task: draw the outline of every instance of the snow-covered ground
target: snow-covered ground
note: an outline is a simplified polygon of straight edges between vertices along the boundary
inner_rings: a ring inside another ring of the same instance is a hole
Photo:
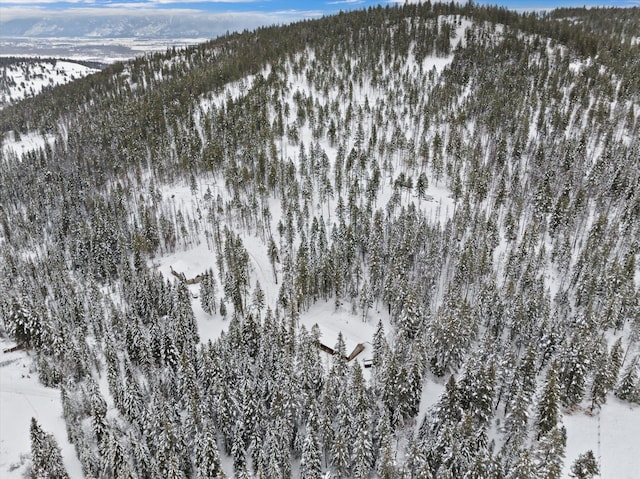
[[[8,132],[0,145],[5,156],[14,155],[18,158],[22,158],[24,154],[30,151],[36,151],[45,147],[46,144],[52,145],[55,139],[55,136],[49,134],[45,136],[37,133],[30,133],[22,135],[17,139],[14,132]]]
[[[1,73],[3,80],[0,84],[0,107],[37,95],[45,88],[68,83],[97,71],[97,69],[88,67],[74,62],[61,60],[55,61],[45,61],[35,60],[33,61],[21,61],[2,66]]]
[[[36,419],[45,432],[52,433],[60,447],[65,466],[72,478],[82,478],[82,472],[80,463],[76,456],[75,449],[67,440],[65,423],[62,414],[62,405],[59,390],[45,387],[39,382],[37,373],[34,369],[32,354],[26,351],[3,352],[15,346],[15,343],[6,339],[0,339],[0,476],[4,479],[22,478],[30,459],[30,424],[32,416]]]
[[[0,56],[29,57],[53,57],[96,62],[107,64],[127,60],[146,53],[161,52],[173,47],[179,48],[204,42],[209,38],[175,38],[171,39],[153,38],[107,38],[85,37],[28,38],[22,37],[17,39],[5,38],[0,38]]]
[[[579,455],[591,449],[600,465],[600,478],[631,479],[637,478],[640,472],[640,408],[621,401],[610,394],[606,403],[599,412],[595,410],[593,414],[580,410],[570,413],[564,412],[562,421],[567,430],[567,445],[563,477],[568,478],[571,466]]]

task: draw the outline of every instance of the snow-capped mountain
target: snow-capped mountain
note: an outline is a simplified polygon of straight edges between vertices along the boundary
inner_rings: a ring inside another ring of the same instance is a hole
[[[179,12],[175,13],[165,12],[142,12],[127,14],[122,12],[110,14],[103,11],[99,14],[78,12],[65,16],[55,15],[32,17],[0,18],[0,37],[18,38],[22,37],[67,38],[81,37],[98,38],[160,38],[165,39],[188,38],[214,38],[227,32],[247,28],[255,28],[262,25],[294,20],[297,16],[285,12],[281,14],[268,14],[252,13],[241,14],[226,13],[210,14]]]

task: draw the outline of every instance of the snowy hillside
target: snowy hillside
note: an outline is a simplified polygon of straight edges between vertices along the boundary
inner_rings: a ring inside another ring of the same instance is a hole
[[[32,97],[38,94],[44,89],[67,83],[98,71],[98,69],[70,61],[56,60],[24,59],[17,59],[5,58],[0,60],[0,108],[28,97]]]
[[[142,57],[13,107],[0,111],[0,196],[0,331],[5,357],[0,362],[0,406],[11,427],[0,427],[0,475],[18,478],[30,472],[75,477],[343,478],[348,479],[633,477],[640,466],[633,444],[640,422],[640,134],[640,93],[636,81],[639,46],[627,40],[639,11],[560,11],[535,17],[484,7],[430,4],[376,9],[223,37],[201,45]]]

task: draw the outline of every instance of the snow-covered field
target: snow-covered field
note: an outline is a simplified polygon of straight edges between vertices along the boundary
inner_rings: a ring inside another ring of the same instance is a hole
[[[600,465],[600,478],[633,479],[637,478],[640,471],[640,449],[638,445],[640,437],[640,408],[619,400],[610,394],[607,402],[600,411],[596,411],[592,414],[585,411],[565,412],[563,416],[563,422],[567,430],[567,446],[564,473],[564,477],[569,478],[570,467],[580,454],[591,449]]]
[[[22,38],[13,39],[9,38],[0,38],[0,56],[35,57],[54,57],[105,63],[110,63],[127,60],[143,54],[164,51],[172,47],[178,48],[203,42],[208,38],[180,38],[170,39],[136,38],[73,37],[67,38],[60,37],[52,38]]]
[[[71,61],[57,60],[59,61],[21,61],[2,66],[3,81],[0,85],[0,107],[37,95],[45,88],[68,83],[97,71],[97,69],[88,67]]]
[[[5,137],[1,146],[4,156],[14,155],[18,158],[21,158],[25,153],[38,150],[45,147],[46,144],[52,145],[55,138],[53,135],[48,135],[44,136],[36,133],[29,133],[16,138],[14,132],[8,132]]]
[[[0,477],[5,479],[22,478],[30,459],[30,424],[32,416],[36,419],[45,432],[53,434],[61,450],[65,466],[72,478],[82,478],[82,471],[73,446],[67,441],[66,428],[62,413],[62,405],[59,390],[43,386],[38,379],[38,374],[35,370],[33,353],[22,350],[11,352],[4,352],[14,347],[15,343],[3,337],[0,341]]]

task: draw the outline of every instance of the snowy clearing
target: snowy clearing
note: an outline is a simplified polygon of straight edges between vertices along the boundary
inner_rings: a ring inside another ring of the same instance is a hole
[[[34,416],[45,432],[53,434],[60,448],[67,470],[72,478],[82,478],[82,471],[73,446],[67,440],[65,422],[62,415],[62,407],[59,390],[45,387],[39,382],[37,373],[34,369],[33,358],[29,353],[23,350],[7,353],[2,352],[15,346],[15,342],[0,338],[0,477],[5,479],[22,478],[30,459],[30,421]]]
[[[37,95],[44,89],[68,83],[98,71],[97,69],[88,67],[74,62],[61,60],[41,61],[21,61],[3,66],[2,70],[3,80],[0,84],[0,107]]]

